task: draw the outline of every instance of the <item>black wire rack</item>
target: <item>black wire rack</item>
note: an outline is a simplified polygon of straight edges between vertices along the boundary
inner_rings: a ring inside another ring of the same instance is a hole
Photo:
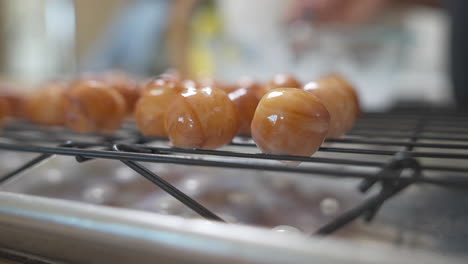
[[[445,108],[417,107],[408,107],[400,106],[386,112],[378,113],[366,113],[357,121],[354,128],[344,138],[328,139],[313,157],[261,154],[250,138],[236,138],[230,145],[220,150],[186,149],[170,147],[165,138],[145,138],[140,134],[132,123],[126,123],[120,131],[113,135],[88,134],[84,135],[75,133],[64,128],[55,128],[40,127],[21,121],[12,122],[0,133],[0,151],[30,152],[40,154],[16,169],[4,175],[0,175],[0,185],[54,155],[74,156],[77,162],[85,162],[92,159],[111,159],[120,161],[203,217],[211,220],[224,221],[220,217],[184,193],[144,166],[141,162],[169,163],[191,166],[204,166],[237,169],[247,169],[299,174],[308,177],[334,177],[338,181],[344,178],[360,179],[358,191],[365,193],[376,184],[380,185],[380,190],[360,203],[317,230],[316,234],[324,235],[332,233],[361,217],[366,221],[371,221],[385,201],[400,193],[413,184],[429,184],[446,188],[468,189],[468,113]],[[154,146],[154,142],[162,144]]]

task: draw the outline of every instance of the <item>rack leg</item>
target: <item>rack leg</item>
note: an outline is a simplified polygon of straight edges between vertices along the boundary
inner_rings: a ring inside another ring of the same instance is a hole
[[[54,155],[48,154],[42,154],[31,160],[15,170],[0,177],[0,184],[2,184],[13,177],[28,169],[33,167],[43,161],[48,159],[52,157]]]
[[[145,167],[133,161],[129,161],[121,160],[122,164],[123,163],[150,181],[155,184],[175,198],[194,211],[203,217],[207,219],[219,221],[224,222],[224,220],[197,202],[175,187],[157,175],[150,171]]]

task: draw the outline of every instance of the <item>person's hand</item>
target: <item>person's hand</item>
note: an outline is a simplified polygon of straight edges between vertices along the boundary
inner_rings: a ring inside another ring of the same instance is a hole
[[[291,15],[292,20],[299,19],[305,17],[311,17],[315,20],[323,23],[342,24],[358,24],[366,22],[377,16],[392,0],[293,0],[293,7]]]

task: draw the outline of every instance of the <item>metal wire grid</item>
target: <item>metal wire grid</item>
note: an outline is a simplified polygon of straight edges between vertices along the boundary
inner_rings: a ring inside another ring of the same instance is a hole
[[[236,138],[231,144],[237,151],[225,150],[182,149],[163,145],[153,146],[148,143],[167,142],[167,139],[142,137],[132,123],[127,123],[115,136],[92,134],[80,135],[63,128],[47,128],[35,126],[25,122],[15,122],[6,127],[0,135],[0,150],[36,153],[40,154],[20,167],[0,177],[1,184],[54,155],[75,156],[78,163],[93,159],[112,159],[120,161],[168,193],[204,218],[219,221],[224,221],[213,212],[203,206],[138,162],[169,163],[196,166],[206,166],[239,169],[249,169],[301,174],[308,177],[321,176],[363,179],[357,189],[364,193],[377,183],[381,186],[380,191],[353,208],[317,230],[317,234],[325,235],[333,232],[361,217],[370,222],[384,202],[413,184],[430,184],[448,188],[468,188],[468,113],[442,109],[401,107],[385,113],[367,113],[360,118],[351,132],[339,139],[328,139],[314,157],[303,157],[283,155],[274,155],[258,153],[255,144],[248,138]],[[353,166],[354,170],[343,170],[325,165]],[[285,162],[302,162],[305,166],[294,166]],[[442,166],[424,161],[424,159],[437,160]],[[393,146],[396,150],[382,149]],[[386,157],[376,161],[373,157]]]

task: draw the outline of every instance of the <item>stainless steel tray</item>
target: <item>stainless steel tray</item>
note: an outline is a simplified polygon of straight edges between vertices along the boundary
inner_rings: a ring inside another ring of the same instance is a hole
[[[435,263],[467,263],[460,259],[438,256],[414,250],[407,250],[356,242],[350,243],[328,239],[312,238],[297,234],[282,234],[259,228],[194,219],[185,219],[180,217],[161,215],[130,210],[118,209],[67,201],[3,192],[0,196],[0,247],[36,255],[60,261],[75,263],[294,263]]]

